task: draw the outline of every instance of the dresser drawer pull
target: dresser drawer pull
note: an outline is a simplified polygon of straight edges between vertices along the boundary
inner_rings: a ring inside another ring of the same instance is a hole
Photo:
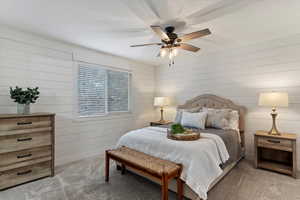
[[[273,143],[278,143],[276,144],[280,143],[280,141],[274,140],[267,140],[268,142]]]
[[[31,141],[33,139],[31,138],[18,138],[17,140],[18,142]]]
[[[32,122],[18,122],[17,125],[28,125],[32,124]]]
[[[19,176],[28,174],[32,172],[32,170],[28,170],[23,172],[18,172],[17,175]]]
[[[31,152],[30,154],[20,155],[17,156],[18,159],[29,157],[33,156],[32,155]]]

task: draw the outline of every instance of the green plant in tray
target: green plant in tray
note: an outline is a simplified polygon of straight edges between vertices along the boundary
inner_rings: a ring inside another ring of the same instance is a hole
[[[184,127],[180,124],[174,124],[171,126],[171,130],[172,134],[178,134],[186,132],[185,131]]]

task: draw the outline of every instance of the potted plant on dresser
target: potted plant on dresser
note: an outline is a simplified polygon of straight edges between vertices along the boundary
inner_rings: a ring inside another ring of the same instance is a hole
[[[20,114],[30,114],[30,104],[36,103],[36,102],[39,97],[40,92],[37,90],[39,89],[38,87],[32,88],[28,88],[25,90],[17,86],[13,89],[14,88],[10,87],[10,96],[17,104],[17,113]]]

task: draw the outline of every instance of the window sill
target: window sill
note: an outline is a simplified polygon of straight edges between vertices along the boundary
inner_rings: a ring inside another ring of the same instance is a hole
[[[98,121],[111,120],[118,119],[129,118],[133,118],[133,116],[132,112],[123,112],[119,113],[119,112],[117,113],[110,113],[106,115],[92,116],[85,116],[81,117],[79,116],[76,118],[72,120],[75,122],[81,122],[94,121]]]

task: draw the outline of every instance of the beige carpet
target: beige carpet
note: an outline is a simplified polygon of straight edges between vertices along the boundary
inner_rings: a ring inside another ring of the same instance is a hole
[[[129,173],[123,176],[112,167],[111,174],[110,184],[105,184],[103,176],[103,158],[89,158],[57,169],[55,178],[48,178],[0,192],[0,200],[160,200],[160,187],[152,182],[133,174]],[[282,175],[267,171],[254,169],[249,161],[244,160],[232,171],[214,188],[209,193],[209,200],[300,200],[300,179],[296,180],[288,176]],[[171,192],[169,194],[170,200],[176,200],[176,195]]]

